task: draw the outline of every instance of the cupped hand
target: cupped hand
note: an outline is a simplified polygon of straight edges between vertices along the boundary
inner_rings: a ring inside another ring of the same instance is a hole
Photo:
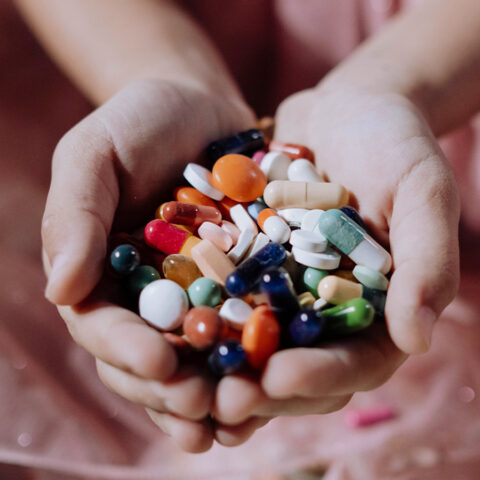
[[[96,357],[98,374],[108,387],[127,399],[145,406],[154,421],[187,451],[201,451],[209,448],[213,438],[212,424],[205,419],[210,410],[214,393],[214,385],[194,369],[178,369],[177,355],[161,334],[145,324],[139,316],[108,301],[102,285],[97,286],[103,274],[108,236],[113,228],[132,228],[144,225],[162,198],[170,198],[185,164],[196,160],[209,142],[254,126],[254,116],[241,100],[225,98],[180,84],[151,80],[146,80],[130,85],[78,124],[61,139],[53,155],[52,178],[42,226],[43,258],[48,277],[46,297],[57,305],[74,340]]]

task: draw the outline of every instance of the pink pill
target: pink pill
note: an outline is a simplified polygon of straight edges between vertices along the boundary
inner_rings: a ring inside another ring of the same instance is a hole
[[[203,222],[198,229],[198,234],[201,239],[208,240],[210,241],[220,249],[226,253],[232,247],[233,243],[231,236],[223,229],[217,225],[213,223],[209,222]]]
[[[266,154],[267,152],[263,150],[259,150],[255,152],[252,157],[252,160],[259,165],[260,165],[263,158]]]
[[[222,221],[221,225],[220,225],[223,230],[232,238],[232,241],[234,245],[238,242],[238,239],[241,232],[240,231],[238,227],[234,224],[228,221]]]
[[[347,425],[352,428],[360,428],[391,420],[397,417],[397,413],[389,406],[379,405],[369,408],[352,410],[346,413],[344,419]]]

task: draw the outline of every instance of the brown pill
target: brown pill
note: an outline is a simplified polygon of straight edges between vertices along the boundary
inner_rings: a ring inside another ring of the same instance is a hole
[[[223,327],[223,322],[216,309],[205,306],[199,306],[191,309],[185,317],[183,325],[184,334],[192,346],[197,349],[204,349],[213,345],[220,337]]]
[[[219,225],[222,220],[222,216],[219,210],[215,207],[191,204],[180,202],[172,201],[165,203],[162,207],[161,214],[166,221],[170,223],[197,227],[204,222],[210,222]]]

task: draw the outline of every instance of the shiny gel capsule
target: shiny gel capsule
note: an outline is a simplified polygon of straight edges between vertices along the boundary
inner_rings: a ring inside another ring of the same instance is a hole
[[[282,245],[275,243],[269,243],[255,254],[242,262],[231,274],[227,276],[225,283],[225,287],[229,295],[233,297],[241,297],[253,290],[260,278],[264,270],[272,266],[279,266],[286,260],[286,250]]]
[[[203,222],[210,222],[219,225],[222,220],[222,216],[219,210],[215,207],[192,204],[174,201],[163,204],[161,210],[161,214],[165,221],[174,224],[187,225],[196,227],[200,226]]]
[[[208,365],[211,371],[214,375],[219,377],[234,373],[244,366],[247,358],[246,353],[238,340],[227,340],[217,344],[211,353],[208,358]]]
[[[361,217],[357,210],[350,206],[345,206],[339,209],[344,213],[361,227],[366,231],[368,231],[368,227],[367,226]]]
[[[372,305],[366,300],[362,298],[357,298],[337,306],[321,311],[326,319],[325,328],[329,335],[340,336],[356,332],[370,326],[374,319],[375,311]]]
[[[392,262],[390,254],[380,245],[362,228],[342,211],[337,209],[332,209],[323,213],[319,219],[317,228],[327,239],[343,253],[349,256],[355,263],[367,266],[384,274],[388,273],[391,268]]]
[[[314,345],[320,338],[325,326],[325,316],[319,311],[311,309],[306,309],[301,311],[297,314],[289,325],[290,338],[293,345],[297,347],[306,347]]]
[[[264,148],[265,144],[263,133],[257,129],[250,129],[220,140],[214,141],[207,147],[206,154],[210,161],[214,162],[221,157],[225,155],[235,153],[245,154],[253,153]]]

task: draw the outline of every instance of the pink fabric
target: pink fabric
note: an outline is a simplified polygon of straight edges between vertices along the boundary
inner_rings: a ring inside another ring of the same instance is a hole
[[[480,189],[480,121],[453,134],[443,144],[456,169],[464,203],[463,256],[465,270],[459,297],[448,309],[436,329],[431,353],[410,359],[387,384],[374,392],[357,394],[346,410],[359,406],[390,405],[400,412],[398,419],[359,430],[350,430],[343,422],[344,411],[324,416],[276,419],[243,446],[231,449],[216,446],[207,454],[193,455],[182,452],[148,420],[142,409],[132,405],[109,392],[97,378],[92,358],[72,342],[61,319],[43,297],[44,280],[40,262],[40,220],[48,186],[49,158],[59,136],[88,112],[90,107],[41,52],[7,1],[0,0],[0,226],[0,262],[3,278],[0,294],[0,379],[0,462],[28,467],[42,473],[41,478],[146,479],[250,479],[264,472],[288,472],[311,465],[329,465],[327,480],[477,479],[480,468],[480,337],[478,300],[480,220],[478,208]],[[241,1],[210,0],[206,2],[184,1],[219,41],[254,106],[271,114],[273,105],[287,93],[313,85],[321,75],[350,52],[357,43],[377,29],[398,7],[397,2],[386,0],[337,0],[333,2],[313,0],[279,0],[275,2],[255,2],[256,18],[252,19],[252,2]],[[245,44],[234,46],[230,43],[232,25],[247,36]],[[264,62],[260,71],[255,60],[267,54],[272,63]],[[229,14],[236,22],[226,21]],[[255,89],[266,94],[255,95]]]

